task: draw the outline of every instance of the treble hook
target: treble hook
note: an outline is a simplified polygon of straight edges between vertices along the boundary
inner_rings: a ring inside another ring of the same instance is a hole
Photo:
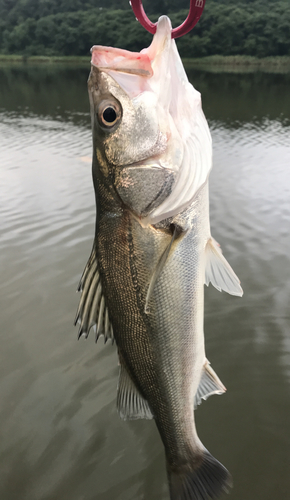
[[[200,18],[202,14],[205,4],[205,0],[190,0],[190,6],[189,13],[185,21],[179,26],[173,29],[171,34],[172,38],[177,38],[182,36],[186,34],[196,25]],[[130,0],[130,4],[137,19],[144,28],[152,34],[156,34],[157,23],[152,23],[147,16],[145,12],[142,4],[142,0]]]

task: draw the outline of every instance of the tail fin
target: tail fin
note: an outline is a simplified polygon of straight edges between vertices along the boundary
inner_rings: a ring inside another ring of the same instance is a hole
[[[171,500],[201,500],[216,499],[224,492],[228,492],[232,484],[231,476],[225,467],[219,462],[206,450],[205,450],[203,455],[198,464],[195,464],[195,467],[190,467],[190,464],[181,468],[173,468],[169,466],[167,467]]]

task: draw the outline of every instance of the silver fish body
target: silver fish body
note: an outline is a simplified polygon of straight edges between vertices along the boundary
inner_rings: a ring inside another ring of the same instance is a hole
[[[120,363],[120,377],[117,396],[117,407],[122,418],[154,418],[164,445],[171,499],[176,500],[215,498],[230,485],[230,474],[203,446],[197,435],[194,418],[194,407],[210,395],[223,393],[225,389],[205,357],[203,326],[204,306],[204,283],[211,281],[218,288],[240,296],[239,281],[225,260],[210,234],[207,179],[201,182],[188,203],[184,202],[174,210],[174,191],[180,182],[180,171],[174,167],[168,167],[172,156],[174,165],[180,164],[183,148],[177,134],[164,132],[164,123],[153,104],[151,110],[145,90],[140,99],[129,95],[113,76],[116,68],[104,70],[93,65],[89,82],[93,135],[93,175],[97,207],[96,230],[94,247],[80,284],[82,295],[77,317],[80,324],[80,335],[87,335],[93,325],[98,339],[101,334],[116,341]],[[163,17],[157,37],[165,26],[168,43],[172,43]],[[166,203],[171,196],[172,206]]]

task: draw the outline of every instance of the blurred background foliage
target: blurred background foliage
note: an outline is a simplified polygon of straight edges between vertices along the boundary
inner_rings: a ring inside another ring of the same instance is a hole
[[[58,56],[65,55],[88,55],[90,47],[95,44],[109,45],[132,50],[139,50],[150,43],[152,36],[146,32],[136,20],[126,0],[0,0],[0,53],[7,54]],[[214,55],[245,55],[261,57],[290,55],[290,0],[207,0],[201,19],[192,32],[177,41],[181,57],[198,57]],[[160,14],[170,15],[173,27],[182,23],[188,14],[189,0],[143,0],[144,7],[151,20],[155,22]]]

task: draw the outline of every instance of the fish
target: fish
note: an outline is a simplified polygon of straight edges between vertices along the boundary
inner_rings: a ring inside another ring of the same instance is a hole
[[[231,477],[227,469],[204,447],[197,434],[194,413],[199,404],[213,394],[222,394],[227,390],[206,358],[204,340],[204,283],[237,296],[243,293],[238,278],[224,257],[218,244],[210,234],[208,180],[212,165],[212,143],[210,131],[202,109],[200,93],[189,83],[175,43],[171,36],[171,22],[167,16],[160,16],[151,45],[136,53],[113,47],[93,46],[90,76],[88,82],[93,141],[92,173],[96,200],[96,224],[93,248],[79,285],[81,295],[76,320],[79,325],[79,336],[87,337],[93,329],[97,340],[101,336],[117,345],[120,368],[117,396],[117,408],[121,419],[154,419],[164,446],[170,496],[171,500],[203,500],[217,497],[231,487]]]

